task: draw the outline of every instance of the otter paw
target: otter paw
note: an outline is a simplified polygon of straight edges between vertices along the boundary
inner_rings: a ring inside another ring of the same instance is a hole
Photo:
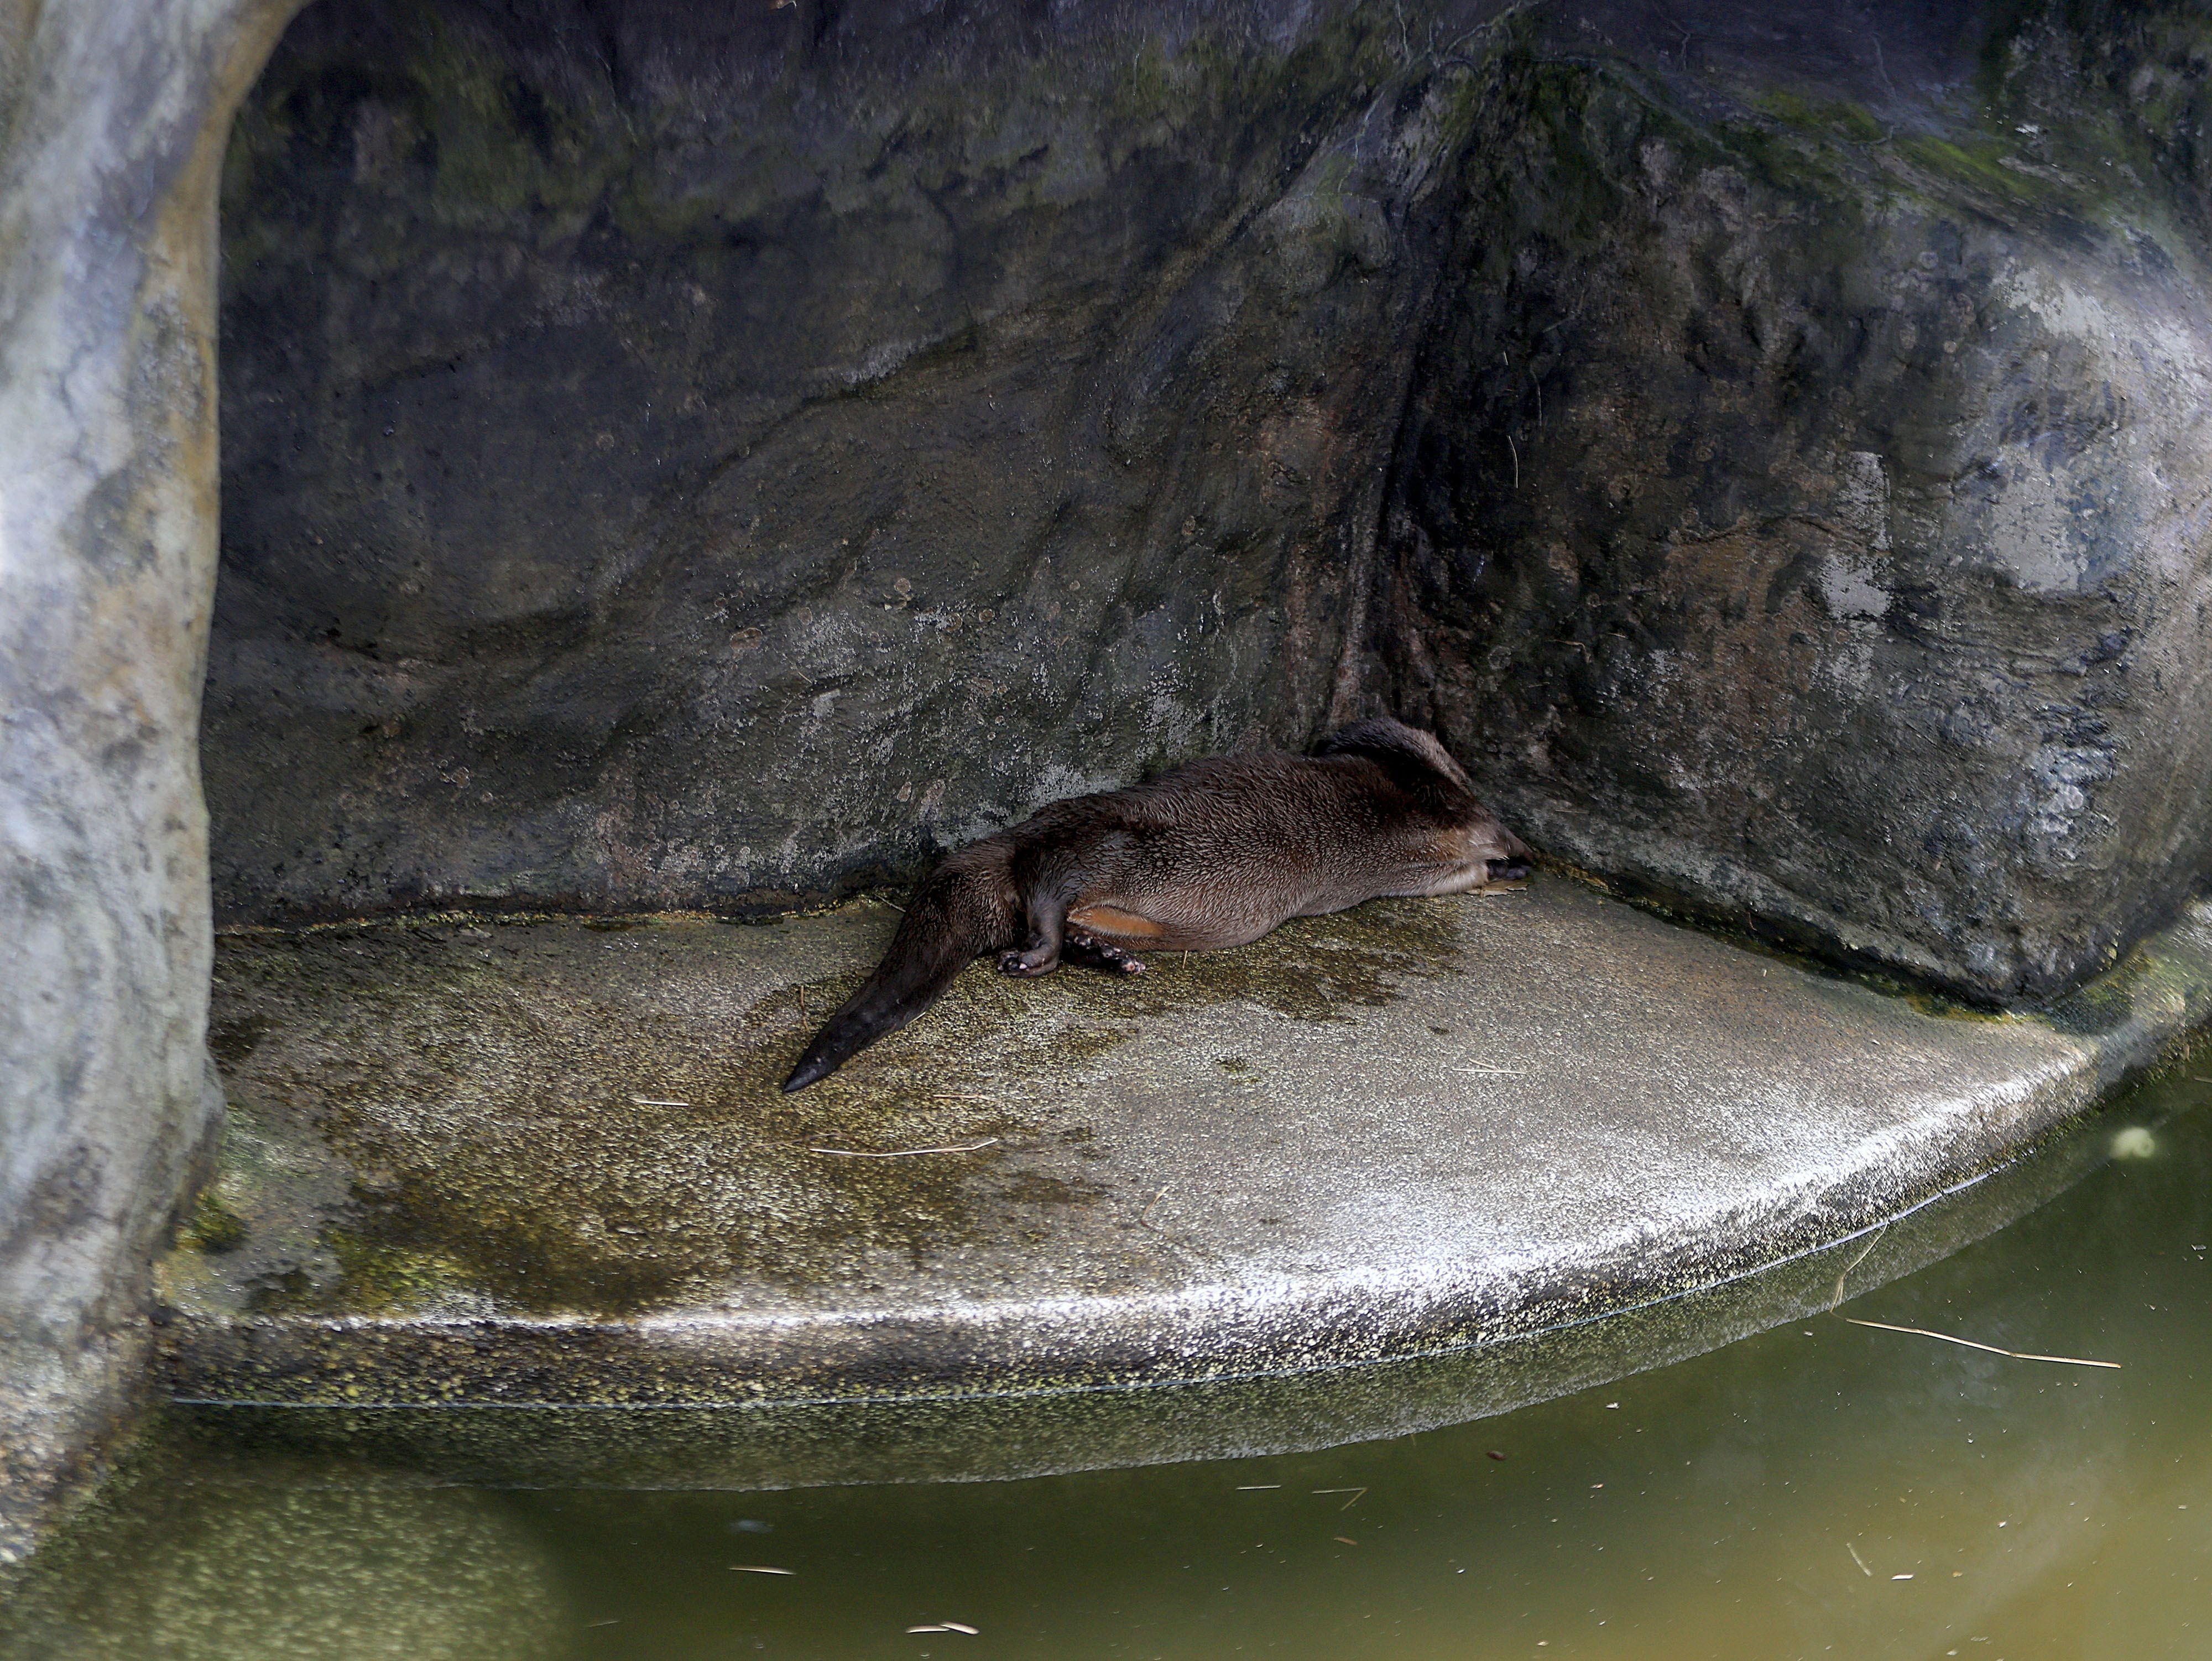
[[[1145,973],[1148,965],[1131,953],[1090,933],[1070,928],[1063,943],[1063,957],[1108,972],[1131,975]]]

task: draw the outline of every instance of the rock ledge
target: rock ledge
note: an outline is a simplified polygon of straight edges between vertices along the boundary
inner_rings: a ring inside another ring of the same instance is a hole
[[[1495,1347],[1754,1277],[1914,1209],[2005,1164],[2212,1013],[2212,908],[2201,907],[2050,1015],[1984,1017],[1895,998],[1683,929],[1563,880],[1506,897],[1383,904],[1290,927],[1246,951],[1164,960],[1137,983],[1076,973],[1014,985],[975,965],[933,1013],[814,1090],[786,1098],[774,1086],[809,1029],[873,959],[896,917],[880,901],[766,927],[696,919],[383,925],[228,938],[218,955],[216,1031],[234,1113],[220,1177],[162,1272],[169,1388],[185,1402],[388,1409],[444,1403],[787,1407],[969,1397],[1302,1373]],[[1625,1372],[1653,1359],[1627,1352],[1595,1365]],[[1735,1327],[1794,1316],[1803,1297]]]

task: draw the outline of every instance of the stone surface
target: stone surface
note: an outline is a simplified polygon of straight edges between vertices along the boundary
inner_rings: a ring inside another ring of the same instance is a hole
[[[216,1030],[234,1114],[219,1178],[162,1275],[169,1388],[188,1399],[314,1403],[803,1403],[1062,1390],[1291,1373],[1498,1344],[1723,1284],[1886,1221],[2003,1163],[2212,1011],[2212,911],[2192,916],[2051,1019],[1926,1007],[1666,924],[1582,887],[1547,879],[1513,896],[1391,903],[1287,926],[1253,948],[1162,961],[1139,983],[1069,972],[1018,985],[977,964],[933,1012],[806,1093],[775,1088],[815,1021],[872,962],[896,918],[878,902],[765,927],[694,921],[368,926],[227,940],[217,967]],[[1773,1290],[1742,1306],[1798,1307]]]
[[[1449,173],[1468,118],[1464,75],[1409,50],[1392,13],[1363,5],[1143,4],[1039,22],[1022,9],[553,7],[358,0],[302,15],[239,122],[226,175],[225,556],[206,713],[220,910],[239,920],[338,915],[459,899],[617,909],[734,904],[757,910],[898,871],[1061,795],[1237,743],[1304,744],[1329,702],[1352,600],[1346,549],[1372,537]],[[1497,7],[1421,8],[1423,31]]]
[[[1510,67],[1486,111],[1430,367],[1420,372],[1375,614],[1398,706],[1444,732],[1507,820],[1553,854],[1692,907],[2000,1003],[2048,997],[2102,962],[2201,885],[2212,853],[2212,481],[2204,466],[2211,342],[2201,180],[2169,159],[2203,94],[2212,25],[2151,9],[2166,24],[2096,22],[2094,41],[2042,24],[1992,40],[1989,62],[1908,41],[1883,83],[1835,84],[1740,56],[1652,79],[1631,58],[1534,53]],[[2154,90],[2172,107],[2128,130]]]
[[[19,1555],[58,1488],[129,1399],[145,1350],[149,1256],[164,1242],[180,1187],[221,1109],[203,1046],[210,940],[196,723],[216,557],[215,192],[228,116],[292,8],[283,0],[100,0],[100,4],[1,7],[0,10],[0,1561]]]
[[[1841,1275],[1855,1297],[1948,1255],[2025,1215],[2103,1159],[2111,1133],[2094,1118],[1990,1176],[1954,1188],[1881,1227],[1707,1288],[1571,1325],[1407,1360],[1301,1372],[1237,1376],[1173,1385],[757,1401],[681,1406],[442,1404],[347,1406],[198,1400],[172,1403],[149,1433],[150,1445],[219,1465],[233,1460],[264,1479],[273,1460],[314,1484],[413,1482],[633,1488],[763,1488],[896,1482],[1005,1480],[1064,1472],[1309,1451],[1462,1424],[1679,1361],[1831,1306]]]
[[[2212,856],[2212,685],[2203,430],[2206,23],[2191,6],[1619,3],[1138,6],[1042,22],[992,8],[763,11],[355,0],[302,16],[237,128],[226,190],[226,545],[207,712],[218,909],[236,920],[301,919],[438,904],[767,910],[895,875],[1048,799],[1235,744],[1304,745],[1328,721],[1382,707],[1441,727],[1518,826],[1556,856],[1678,904],[1996,1005],[2047,999],[2096,970],[2197,889]]]

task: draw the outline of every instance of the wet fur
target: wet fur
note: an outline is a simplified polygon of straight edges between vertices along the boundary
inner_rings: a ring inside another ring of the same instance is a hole
[[[1202,759],[1125,789],[1056,801],[1020,824],[951,854],[911,901],[892,944],[871,978],[824,1025],[784,1084],[787,1092],[804,1088],[923,1012],[973,957],[995,952],[1006,973],[1039,976],[1071,959],[1122,974],[1143,971],[1137,950],[1208,950],[1250,943],[1291,916],[1325,915],[1380,896],[1437,895],[1525,879],[1528,849],[1479,803],[1468,777],[1431,735],[1382,718],[1334,733],[1310,757],[1271,754]]]

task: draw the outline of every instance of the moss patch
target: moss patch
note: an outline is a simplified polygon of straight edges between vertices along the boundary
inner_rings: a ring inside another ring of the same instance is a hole
[[[210,1188],[197,1196],[191,1217],[179,1232],[178,1244],[210,1256],[217,1256],[237,1250],[246,1241],[250,1232],[245,1220]]]

